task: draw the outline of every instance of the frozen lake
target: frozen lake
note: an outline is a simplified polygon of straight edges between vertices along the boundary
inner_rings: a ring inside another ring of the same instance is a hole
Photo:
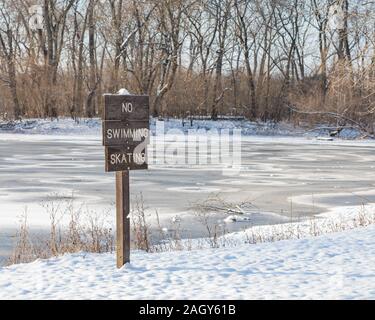
[[[231,202],[251,201],[254,206],[250,222],[230,224],[225,227],[230,231],[238,230],[250,225],[275,224],[297,219],[326,211],[333,207],[358,205],[375,202],[375,142],[318,141],[314,139],[294,138],[252,137],[242,137],[242,162],[240,174],[230,176],[224,175],[220,166],[195,166],[155,164],[147,171],[135,171],[131,173],[131,190],[133,198],[142,194],[149,213],[153,215],[157,209],[163,225],[168,226],[173,217],[180,215],[183,228],[187,235],[194,237],[205,236],[204,228],[197,223],[192,207],[194,203],[202,201],[215,194]],[[114,174],[104,173],[104,151],[100,138],[95,136],[71,137],[63,137],[0,134],[0,256],[4,256],[9,251],[12,234],[16,229],[20,215],[27,209],[30,224],[36,228],[48,226],[49,218],[41,204],[48,199],[66,199],[74,195],[75,202],[97,212],[106,211],[114,212],[115,190],[115,181]],[[213,217],[219,221],[225,218],[225,214],[219,214]]]

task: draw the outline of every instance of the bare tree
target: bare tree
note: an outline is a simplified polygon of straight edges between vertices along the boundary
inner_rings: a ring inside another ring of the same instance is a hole
[[[317,28],[318,32],[318,42],[320,58],[319,73],[321,77],[321,86],[323,94],[323,97],[325,97],[327,90],[327,66],[329,50],[328,31],[329,9],[329,5],[326,0],[311,0],[311,10],[314,15]]]
[[[160,77],[155,99],[154,104],[154,116],[158,116],[163,110],[160,109],[163,97],[173,86],[178,66],[178,58],[182,44],[182,34],[181,25],[183,14],[191,3],[181,0],[162,0],[157,7],[158,19],[158,24],[160,35],[160,64],[159,75]]]
[[[89,73],[88,94],[86,100],[86,114],[89,118],[93,117],[96,113],[96,101],[95,99],[99,81],[97,73],[97,67],[96,40],[96,32],[95,9],[97,4],[97,0],[89,0],[88,8],[87,13],[87,19],[89,31],[89,38],[88,42],[89,50]]]
[[[233,0],[227,0],[223,1],[217,0],[210,1],[208,9],[217,21],[217,49],[216,54],[217,56],[215,66],[215,78],[213,88],[213,98],[211,110],[211,117],[213,120],[217,120],[218,114],[218,106],[222,101],[227,88],[223,88],[222,85],[223,61],[225,53],[226,47],[227,42],[226,41],[228,29],[229,27],[232,4]]]
[[[261,30],[250,30],[254,25],[254,12],[252,11],[251,2],[245,1],[235,0],[234,3],[236,12],[235,16],[236,28],[237,31],[236,34],[239,41],[243,50],[244,60],[245,65],[247,74],[247,81],[249,92],[248,113],[250,118],[254,120],[257,116],[258,108],[256,98],[256,91],[255,78],[252,67],[250,59],[251,49],[255,46],[256,34]]]
[[[209,62],[213,54],[213,46],[217,36],[219,20],[215,18],[207,8],[207,5],[205,1],[199,1],[193,9],[190,14],[187,15],[191,26],[190,31],[196,42],[197,49],[199,53],[201,79],[203,79],[203,101],[197,104],[196,110],[200,113],[202,105],[207,114],[209,111],[209,101],[210,77],[212,73],[214,63]]]
[[[44,48],[46,89],[44,96],[45,100],[44,108],[46,116],[56,117],[58,114],[56,102],[56,90],[58,69],[64,45],[67,17],[69,12],[76,0],[63,1],[55,0],[44,0],[43,6],[44,14],[44,19],[45,35],[43,35],[43,46],[45,42],[46,44]]]
[[[12,8],[10,3],[3,3],[0,7],[0,55],[6,60],[7,77],[1,79],[9,86],[12,97],[13,103],[13,111],[15,119],[20,119],[22,115],[19,101],[17,91],[16,68],[16,61],[17,39],[14,30],[18,31],[14,21],[12,21],[12,15],[10,11]]]
[[[38,2],[42,11],[42,23],[36,28],[30,27],[30,6],[37,2],[26,0],[3,0],[0,5],[0,80],[6,85],[0,86],[0,111],[16,118],[27,116],[54,117],[58,116],[93,117],[103,109],[102,92],[114,92],[122,86],[135,93],[151,95],[153,116],[207,115],[216,120],[221,114],[241,113],[251,120],[278,121],[285,119],[298,121],[308,116],[311,121],[331,121],[336,126],[360,123],[365,127],[373,128],[375,116],[374,90],[375,86],[375,30],[374,1],[326,0],[159,0],[42,0]],[[338,115],[334,118],[324,118],[323,114]]]

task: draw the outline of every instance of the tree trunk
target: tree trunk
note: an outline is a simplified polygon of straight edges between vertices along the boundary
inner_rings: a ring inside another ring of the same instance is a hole
[[[90,67],[89,84],[89,88],[90,92],[87,98],[86,109],[86,116],[91,118],[95,115],[96,107],[96,93],[97,85],[96,72],[96,68],[97,62],[96,64],[95,32],[94,9],[94,0],[90,0],[89,7],[88,21],[89,27],[89,53]]]
[[[222,74],[223,56],[224,52],[221,50],[219,50],[218,55],[216,66],[216,70],[215,79],[213,90],[214,93],[212,106],[211,113],[211,119],[213,120],[217,120],[218,118],[218,105],[219,101],[217,100],[218,94],[218,92],[222,92]]]
[[[21,118],[22,114],[18,97],[17,90],[16,70],[14,61],[15,57],[14,58],[13,39],[13,34],[12,30],[8,29],[6,33],[7,37],[7,46],[0,34],[0,41],[6,58],[7,64],[7,70],[9,81],[9,86],[13,102],[13,110],[14,118],[18,120]],[[8,44],[8,49],[7,47]]]
[[[247,73],[248,86],[249,90],[249,104],[250,102],[249,110],[249,114],[251,118],[251,120],[255,120],[257,117],[258,108],[257,107],[256,94],[256,90],[253,73],[250,64],[249,58],[249,53],[246,48],[245,55],[245,61]]]

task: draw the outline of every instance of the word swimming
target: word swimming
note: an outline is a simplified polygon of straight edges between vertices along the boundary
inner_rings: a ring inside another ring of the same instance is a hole
[[[111,165],[131,164],[135,163],[139,165],[145,164],[147,159],[146,154],[147,153],[115,153],[110,155],[110,161]]]
[[[107,139],[130,139],[134,141],[141,141],[148,138],[149,136],[149,129],[145,128],[139,129],[119,128],[121,129],[107,129],[106,132]]]

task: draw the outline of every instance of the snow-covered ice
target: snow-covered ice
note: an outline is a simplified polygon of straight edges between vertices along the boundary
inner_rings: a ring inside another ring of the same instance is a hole
[[[251,226],[282,223],[291,220],[302,219],[338,207],[375,203],[374,178],[375,142],[370,140],[348,141],[337,139],[333,141],[318,141],[310,133],[286,124],[268,124],[259,126],[255,124],[242,121],[194,121],[194,129],[226,129],[243,128],[241,172],[237,175],[225,176],[221,165],[203,165],[173,164],[162,162],[155,151],[154,158],[159,161],[150,165],[150,170],[131,173],[131,190],[133,199],[142,192],[147,212],[154,223],[156,210],[158,211],[163,228],[171,229],[174,216],[178,215],[184,232],[183,236],[196,238],[208,235],[205,227],[196,221],[194,205],[215,194],[232,203],[238,203],[248,200],[258,208],[257,212],[252,213],[248,222],[238,216],[234,224],[226,213],[219,214],[212,212],[212,221],[221,224],[226,223],[225,228],[229,233]],[[62,205],[73,197],[76,205],[99,214],[108,213],[114,223],[115,192],[114,175],[104,173],[104,152],[101,142],[101,127],[99,119],[83,120],[77,123],[70,119],[60,119],[59,121],[33,120],[11,125],[0,124],[0,238],[0,260],[8,254],[22,213],[27,210],[29,223],[32,229],[46,230],[50,225],[49,213],[40,205],[50,200]],[[182,128],[185,133],[190,129],[190,123],[186,122],[183,128],[181,120],[171,119],[164,122],[166,130]],[[158,150],[158,140],[155,136],[151,139],[150,152]],[[185,144],[173,142],[177,149],[185,149]],[[155,130],[155,119],[151,120],[151,129]]]
[[[260,126],[250,122],[194,120],[194,129],[230,129],[241,128],[244,136],[242,167],[239,176],[227,177],[216,167],[191,168],[162,164],[153,165],[149,172],[138,173],[132,179],[133,192],[141,190],[147,203],[154,207],[161,206],[162,217],[168,217],[173,221],[183,222],[189,214],[185,198],[201,200],[218,191],[232,201],[242,201],[246,198],[256,202],[262,210],[251,214],[216,217],[228,226],[243,225],[247,230],[234,232],[220,239],[227,247],[209,250],[209,243],[202,245],[201,233],[195,234],[196,240],[182,240],[195,250],[152,254],[132,252],[132,263],[119,270],[115,269],[115,258],[113,254],[100,255],[81,253],[28,264],[0,268],[0,299],[247,299],[331,299],[375,299],[375,225],[358,229],[358,215],[363,202],[366,214],[374,214],[374,141],[322,141],[315,138],[323,135],[319,130],[311,132],[285,124],[268,124]],[[55,121],[41,120],[10,124],[0,123],[0,170],[2,174],[0,186],[0,226],[14,226],[26,204],[34,226],[48,226],[48,218],[38,204],[54,191],[65,197],[75,189],[79,201],[91,204],[97,208],[113,207],[114,185],[112,175],[103,174],[103,151],[100,142],[100,119],[84,120],[77,123],[69,119]],[[191,129],[189,123],[173,119],[164,122],[166,129]],[[244,243],[254,232],[267,243],[254,245]],[[315,227],[327,235],[311,238],[312,216]],[[275,235],[286,234],[292,240],[271,242]],[[347,231],[332,234],[335,224],[344,225]],[[349,131],[342,135],[346,138],[355,137],[357,133]],[[299,222],[287,223],[292,215]],[[248,217],[253,228],[246,225]],[[155,130],[155,119],[150,126]],[[162,230],[169,231],[166,223]],[[258,218],[260,226],[254,225]]]
[[[322,199],[330,207],[355,204],[359,205],[363,202],[375,202],[374,183],[374,141],[345,141],[325,142],[295,137],[264,137],[244,136],[242,142],[242,159],[241,172],[235,176],[224,176],[222,167],[215,165],[197,165],[157,163],[150,166],[150,170],[138,172],[131,175],[133,196],[142,193],[147,206],[157,209],[162,218],[190,211],[192,203],[204,200],[212,194],[220,194],[234,202],[248,200],[255,203],[261,210],[289,217],[290,203],[293,202],[294,215],[311,215],[314,211],[323,212],[318,207]],[[74,194],[77,205],[83,204],[91,209],[102,212],[113,210],[114,196],[114,176],[104,172],[104,152],[100,139],[100,132],[95,125],[95,134],[79,134],[74,129],[75,135],[70,135],[63,131],[58,135],[36,134],[0,134],[0,221],[2,226],[15,228],[18,224],[18,217],[27,208],[30,224],[37,227],[47,227],[50,219],[40,204],[49,199],[69,198]],[[183,149],[186,145],[175,143],[178,148]],[[281,217],[270,222],[283,222]],[[158,147],[150,145],[151,153]]]
[[[23,265],[17,265],[0,269],[0,299],[7,299],[375,299],[375,225],[365,228],[312,238],[254,245],[243,245],[233,248],[211,249],[151,254],[140,252],[132,252],[132,263],[119,270],[115,266],[115,258],[113,254],[89,254],[81,253]]]

